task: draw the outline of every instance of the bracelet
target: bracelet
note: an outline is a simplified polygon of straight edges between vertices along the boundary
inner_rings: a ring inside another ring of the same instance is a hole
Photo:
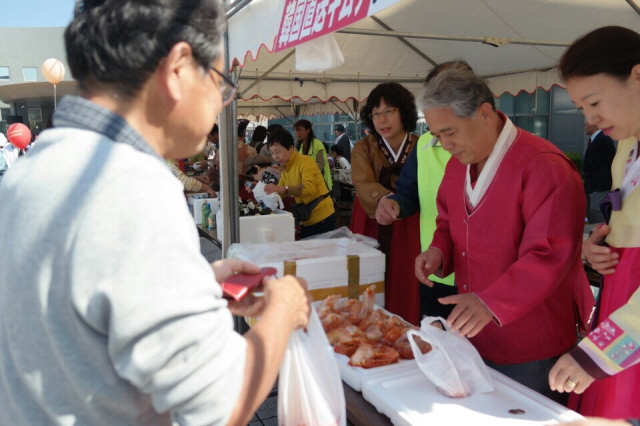
[[[393,191],[388,193],[379,198],[377,202],[379,204],[380,201],[387,198],[392,195],[394,195]]]

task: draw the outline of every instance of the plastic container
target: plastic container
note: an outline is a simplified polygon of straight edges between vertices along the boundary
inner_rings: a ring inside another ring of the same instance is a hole
[[[211,214],[211,207],[209,203],[207,203],[202,205],[202,220],[201,225],[204,229],[208,227],[208,219]]]
[[[208,230],[212,230],[216,228],[216,214],[212,213],[214,212],[209,212],[207,219],[207,228]]]

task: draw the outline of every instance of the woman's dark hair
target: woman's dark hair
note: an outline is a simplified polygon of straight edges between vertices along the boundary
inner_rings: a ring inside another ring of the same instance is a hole
[[[212,136],[213,136],[218,133],[219,133],[219,128],[217,122],[213,127],[209,135]]]
[[[267,135],[267,129],[263,126],[257,126],[254,130],[252,137],[252,142],[260,142],[264,141]]]
[[[133,98],[176,43],[183,41],[190,44],[195,61],[205,70],[209,70],[222,53],[222,36],[224,29],[225,12],[220,1],[184,0],[84,0],[76,3],[73,19],[65,31],[65,43],[68,63],[73,77],[77,80],[81,90],[87,92],[100,87],[109,87],[125,98]]]
[[[403,86],[394,82],[387,82],[379,85],[373,89],[368,98],[366,105],[360,110],[360,118],[362,123],[367,126],[372,134],[379,136],[376,130],[372,119],[369,117],[374,108],[378,107],[382,99],[390,107],[394,107],[399,109],[402,123],[404,130],[408,132],[413,132],[417,125],[418,115],[414,95]]]
[[[288,131],[283,128],[279,128],[270,133],[269,138],[269,142],[268,140],[267,145],[270,149],[274,143],[279,143],[283,148],[288,149],[294,146],[294,142],[293,137]]]
[[[561,78],[566,81],[574,77],[585,77],[603,73],[622,80],[628,79],[634,66],[640,63],[640,34],[626,28],[618,26],[608,26],[594,30],[574,41],[563,54],[558,65]]]
[[[315,135],[312,128],[312,123],[305,119],[301,119],[296,122],[293,127],[295,129],[298,127],[302,127],[309,130],[309,133],[306,140],[298,140],[297,144],[296,149],[302,153],[302,154],[307,155],[311,146],[313,140],[315,139]]]
[[[277,129],[282,129],[283,127],[282,125],[276,123],[269,125],[267,128],[267,133],[270,134]]]
[[[238,119],[237,122],[237,136],[240,137],[244,137],[246,134],[246,130],[250,121],[247,119]]]
[[[343,156],[344,151],[342,147],[343,146],[335,145],[335,144],[331,146],[330,150],[340,156]]]

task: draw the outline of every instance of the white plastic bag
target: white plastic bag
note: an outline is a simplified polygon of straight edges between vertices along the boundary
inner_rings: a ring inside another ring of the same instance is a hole
[[[379,247],[379,242],[375,239],[364,235],[353,233],[348,227],[344,226],[334,230],[304,238],[299,241],[319,240],[323,240],[345,238],[349,239],[352,242],[362,242],[370,247],[375,248]]]
[[[407,334],[418,366],[440,392],[450,397],[465,397],[477,392],[483,393],[492,392],[494,388],[492,379],[486,366],[475,348],[466,338],[448,331],[445,320],[439,317],[425,317],[421,322],[420,330],[410,330]],[[412,336],[417,336],[432,345],[432,350],[423,355]],[[447,331],[431,325],[434,321],[439,321],[444,325]]]
[[[258,202],[262,201],[268,207],[272,210],[283,209],[284,205],[282,200],[279,194],[275,193],[270,194],[266,194],[264,190],[265,186],[264,182],[258,181],[252,191],[254,196]]]
[[[315,309],[313,309],[306,333],[302,330],[295,331],[290,338],[280,370],[278,397],[278,420],[281,425],[331,426],[346,426],[346,407],[343,387],[338,368],[332,350]]]
[[[308,41],[296,47],[296,61],[295,66],[298,71],[309,72],[322,72],[326,70],[338,67],[344,63],[344,57],[338,45],[333,32],[325,35]]]

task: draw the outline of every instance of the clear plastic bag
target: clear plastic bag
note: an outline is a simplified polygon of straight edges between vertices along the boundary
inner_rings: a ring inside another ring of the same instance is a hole
[[[278,414],[279,424],[286,425],[327,426],[346,426],[346,407],[343,387],[338,368],[333,353],[316,312],[314,308],[306,332],[301,329],[291,334],[280,371],[278,398]]]
[[[314,235],[303,239],[300,241],[317,240],[334,239],[343,238],[347,238],[352,241],[357,242],[361,242],[373,248],[377,248],[379,246],[379,242],[375,239],[364,235],[353,233],[346,225],[337,229],[323,233]]]
[[[407,332],[414,356],[419,367],[440,392],[449,397],[465,397],[477,392],[484,393],[494,391],[493,382],[488,370],[477,351],[467,338],[448,331],[445,320],[439,317],[424,317],[421,322],[421,330],[411,330]],[[432,350],[425,354],[421,352],[412,336],[417,336],[432,345]],[[431,325],[434,321],[440,321],[447,330],[442,330]]]

